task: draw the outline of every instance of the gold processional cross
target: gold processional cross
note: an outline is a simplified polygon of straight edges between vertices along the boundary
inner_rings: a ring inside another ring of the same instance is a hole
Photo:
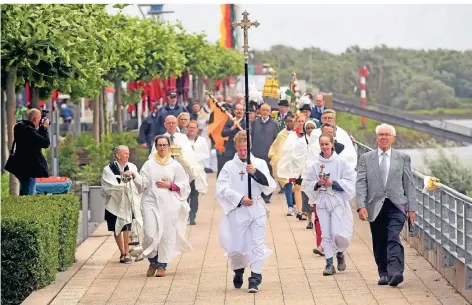
[[[249,47],[248,42],[248,30],[251,26],[255,26],[256,28],[260,25],[258,21],[253,22],[248,19],[249,12],[245,11],[241,14],[243,15],[243,19],[239,23],[235,22],[232,24],[234,28],[240,27],[243,30],[244,40],[243,48],[244,52],[244,57],[247,64],[249,56],[248,51]]]

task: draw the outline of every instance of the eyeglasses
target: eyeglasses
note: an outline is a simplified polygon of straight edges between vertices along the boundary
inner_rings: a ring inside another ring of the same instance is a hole
[[[380,133],[376,135],[380,137],[385,137],[392,136],[392,134],[388,133]]]
[[[169,146],[169,144],[158,144],[157,146],[160,148],[165,148]]]

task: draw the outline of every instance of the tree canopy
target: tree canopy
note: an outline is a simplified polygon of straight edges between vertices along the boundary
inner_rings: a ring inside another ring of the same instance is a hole
[[[367,79],[367,100],[408,110],[443,108],[458,108],[463,107],[461,100],[472,100],[472,51],[436,50],[414,50],[399,48],[390,48],[384,45],[368,49],[363,49],[357,46],[348,47],[343,54],[333,54],[318,48],[307,48],[300,50],[282,45],[276,45],[265,51],[256,51],[255,59],[257,64],[269,63],[275,68],[279,70],[280,80],[288,83],[292,72],[297,71],[297,78],[306,80],[310,84],[322,90],[346,94],[353,94],[356,87],[359,91],[359,68],[365,65],[370,70]]]

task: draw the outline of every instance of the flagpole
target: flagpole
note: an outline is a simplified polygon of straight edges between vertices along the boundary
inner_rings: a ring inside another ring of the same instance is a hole
[[[247,11],[242,12],[243,18],[240,23],[233,22],[233,27],[239,27],[243,30],[244,36],[244,42],[243,46],[245,63],[244,65],[245,71],[245,105],[246,109],[245,114],[246,125],[245,127],[247,138],[247,164],[251,163],[250,159],[251,149],[250,129],[249,114],[250,114],[249,107],[249,99],[248,76],[248,61],[249,57],[248,50],[249,49],[248,42],[248,29],[252,26],[258,27],[259,25],[258,21],[252,22],[248,19],[249,12],[248,14]],[[248,174],[248,197],[252,200],[251,187],[251,178]]]

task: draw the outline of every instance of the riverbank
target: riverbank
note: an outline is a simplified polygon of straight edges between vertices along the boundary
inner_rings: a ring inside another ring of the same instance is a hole
[[[461,146],[461,143],[438,137],[435,137],[427,133],[422,132],[399,126],[394,125],[397,135],[395,142],[395,147],[399,149],[418,148],[423,148],[434,147],[438,144],[442,146]],[[367,118],[366,121],[366,129],[361,129],[361,117],[352,114],[341,112],[337,112],[337,125],[341,127],[356,138],[356,140],[371,147],[375,147],[376,143],[375,128],[382,122]]]

